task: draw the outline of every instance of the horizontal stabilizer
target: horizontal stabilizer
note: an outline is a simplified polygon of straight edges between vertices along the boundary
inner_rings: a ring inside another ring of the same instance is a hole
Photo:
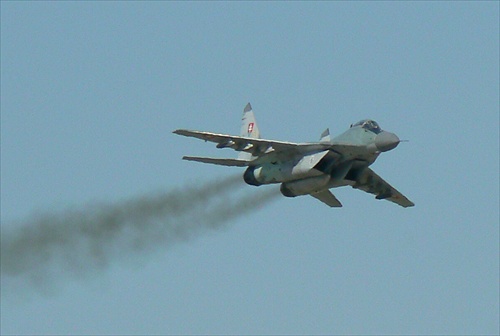
[[[342,205],[338,199],[328,190],[325,190],[320,192],[309,194],[313,197],[314,197],[327,205],[331,207],[342,207]]]
[[[183,158],[184,160],[193,161],[204,163],[214,164],[219,165],[225,166],[229,166],[244,167],[249,165],[250,161],[234,159],[209,158],[207,157],[198,157],[184,156]]]

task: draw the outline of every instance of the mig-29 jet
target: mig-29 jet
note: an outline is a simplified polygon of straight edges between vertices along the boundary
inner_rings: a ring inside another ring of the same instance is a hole
[[[385,131],[373,120],[362,120],[352,125],[347,131],[332,139],[327,128],[322,134],[319,142],[307,143],[296,143],[261,139],[259,130],[250,102],[244,109],[240,136],[234,136],[201,131],[195,131],[180,129],[172,132],[179,135],[196,138],[217,143],[216,148],[231,148],[240,152],[237,159],[215,158],[184,156],[184,160],[227,166],[248,167],[242,177],[247,184],[256,186],[281,183],[280,192],[287,197],[294,197],[302,195],[310,195],[331,207],[341,207],[342,205],[329,189],[348,185],[375,195],[377,199],[385,199],[404,207],[412,207],[413,203],[374,172],[369,167],[377,158],[381,152],[392,150],[401,142],[395,134]]]

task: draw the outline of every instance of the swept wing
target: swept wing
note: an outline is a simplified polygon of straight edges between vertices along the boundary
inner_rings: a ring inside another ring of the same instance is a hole
[[[412,202],[374,172],[369,168],[365,168],[362,173],[358,176],[353,188],[360,189],[366,192],[376,195],[376,199],[385,199],[395,203],[403,207],[409,207],[414,206],[414,203]]]
[[[301,155],[318,151],[331,150],[339,153],[345,156],[351,156],[366,150],[364,146],[360,146],[347,144],[322,142],[314,143],[296,143],[262,139],[258,139],[247,137],[227,135],[208,132],[179,129],[172,133],[188,137],[192,137],[207,141],[213,142],[217,144],[217,148],[231,148],[237,151],[241,151],[250,153],[254,156],[260,158],[252,162],[255,164],[265,161],[264,157],[270,156],[273,158],[286,159],[297,155]],[[196,158],[188,157],[193,161],[209,163],[222,164],[215,162],[209,162],[208,158]]]

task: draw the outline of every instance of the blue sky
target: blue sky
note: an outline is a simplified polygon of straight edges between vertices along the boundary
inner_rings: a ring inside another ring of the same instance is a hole
[[[56,273],[51,291],[45,294],[28,287],[12,288],[14,280],[2,274],[1,334],[499,334],[499,2],[264,2],[179,3],[175,2],[1,2],[1,217],[2,233],[39,213],[63,211],[101,202],[118,202],[153,192],[180,189],[238,173],[242,170],[181,161],[182,155],[235,156],[231,150],[217,150],[213,145],[171,134],[174,129],[186,128],[238,134],[243,107],[251,101],[264,138],[293,141],[315,141],[327,126],[336,135],[360,119],[371,118],[409,142],[381,156],[371,168],[417,204],[407,210],[348,187],[334,191],[345,207],[332,210],[312,198],[276,199],[262,209],[252,209],[214,232],[208,232],[174,246],[153,245],[147,253],[132,254],[128,251],[107,266],[78,278]],[[256,196],[267,188],[244,187],[240,193]]]

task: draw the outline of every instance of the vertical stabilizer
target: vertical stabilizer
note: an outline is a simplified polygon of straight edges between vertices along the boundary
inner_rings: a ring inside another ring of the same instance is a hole
[[[244,109],[242,120],[240,135],[243,137],[255,138],[256,139],[260,138],[260,132],[250,103],[248,103]],[[239,152],[238,159],[242,160],[246,160],[248,161],[252,159],[251,153],[243,152]]]
[[[320,140],[321,143],[331,143],[331,139],[329,129],[328,127],[321,135]]]

